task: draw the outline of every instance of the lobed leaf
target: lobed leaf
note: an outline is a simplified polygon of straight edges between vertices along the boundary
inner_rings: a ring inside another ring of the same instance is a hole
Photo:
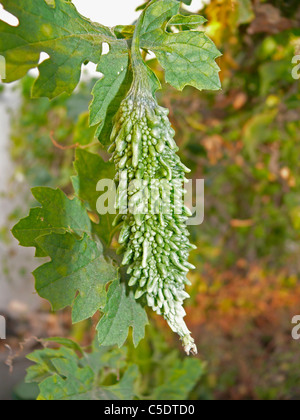
[[[106,285],[118,278],[117,270],[111,263],[106,261],[103,255],[103,251],[102,246],[85,235],[82,239],[77,239],[72,235],[68,233],[63,235],[53,234],[38,238],[37,241],[40,246],[51,259],[51,262],[44,264],[33,272],[36,282],[36,290],[40,296],[50,301],[54,311],[59,310],[68,306],[73,306],[72,317],[74,323],[79,322],[93,316],[98,310],[103,308],[106,302]]]
[[[214,60],[221,55],[214,44],[207,36],[204,32],[194,31],[184,31],[177,33],[168,33],[165,29],[174,15],[178,15],[179,7],[179,3],[175,0],[165,0],[155,2],[149,6],[145,13],[140,43],[141,47],[154,52],[158,60],[164,69],[165,73],[166,81],[179,90],[182,90],[185,86],[190,85],[200,90],[206,89],[217,90],[221,88],[219,73],[220,69]]]
[[[68,339],[67,346],[60,340],[59,344],[64,344],[58,349],[48,349],[38,350],[26,357],[35,364],[27,369],[26,383],[30,383],[35,382],[39,384],[40,391],[39,400],[131,400],[134,396],[134,385],[138,375],[138,371],[137,366],[133,365],[129,366],[125,371],[121,379],[110,385],[104,385],[106,376],[119,368],[119,359],[115,353],[106,348],[93,347],[92,353],[85,353],[80,349],[81,357],[78,357],[75,351],[76,343],[71,346]],[[91,358],[99,361],[96,371],[86,363]],[[113,361],[115,358],[116,364]]]
[[[36,257],[43,257],[48,256],[36,240],[41,236],[53,233],[62,234],[67,232],[74,233],[81,237],[85,234],[91,233],[91,223],[84,206],[78,198],[71,200],[59,189],[55,190],[47,187],[37,187],[32,189],[32,194],[43,207],[40,207],[31,209],[29,216],[23,219],[13,228],[12,232],[15,238],[19,240],[21,246],[28,247],[36,247]]]
[[[70,94],[79,82],[82,64],[88,61],[98,63],[102,53],[102,42],[112,45],[119,42],[111,30],[97,23],[93,23],[79,14],[72,2],[64,0],[38,0],[24,0],[20,1],[12,0],[0,0],[6,10],[19,19],[18,27],[13,27],[4,22],[0,21],[0,55],[5,57],[7,65],[7,77],[6,82],[11,82],[22,78],[29,70],[38,66],[40,74],[33,88],[34,97],[45,96],[53,98],[64,92]],[[39,65],[41,52],[46,53],[51,57]]]
[[[103,311],[104,315],[100,321],[97,327],[99,342],[101,345],[108,346],[117,344],[120,348],[124,344],[127,338],[129,328],[132,327],[133,331],[133,340],[135,347],[144,338],[145,332],[145,327],[148,323],[148,321],[146,313],[142,306],[136,301],[132,292],[126,293],[125,285],[116,281],[110,285],[108,293],[108,301]]]

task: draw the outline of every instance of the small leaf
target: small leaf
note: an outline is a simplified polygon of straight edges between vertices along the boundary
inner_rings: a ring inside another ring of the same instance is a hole
[[[104,309],[104,314],[97,327],[99,342],[102,345],[108,346],[117,344],[120,348],[124,344],[127,338],[129,328],[133,327],[133,342],[136,347],[142,338],[143,340],[145,333],[145,326],[147,325],[148,321],[145,311],[140,304],[136,301],[132,292],[127,295],[125,286],[116,281],[110,286],[108,293],[108,301]]]
[[[118,38],[119,39],[130,39],[132,38],[134,33],[135,27],[134,25],[119,25],[115,27],[114,28],[114,32]]]
[[[118,277],[116,268],[104,259],[102,246],[89,238],[85,235],[80,241],[70,234],[68,233],[64,235],[54,234],[38,238],[37,241],[40,246],[51,259],[51,262],[44,264],[33,272],[36,282],[36,289],[40,296],[50,301],[53,308],[56,311],[69,306],[73,306],[72,318],[74,323],[79,322],[93,316],[96,311],[104,307],[106,300],[106,284],[114,280]]]
[[[185,86],[189,85],[193,86],[199,90],[207,89],[212,90],[217,90],[221,88],[219,73],[220,69],[214,60],[221,55],[212,41],[207,37],[205,33],[196,31],[185,31],[177,33],[169,33],[164,30],[171,18],[179,12],[179,3],[175,0],[164,0],[155,2],[149,6],[145,13],[143,27],[141,31],[141,39],[140,46],[155,53],[158,60],[164,69],[165,73],[166,81],[179,90],[182,90]]]
[[[47,187],[38,187],[32,189],[32,194],[43,207],[31,209],[29,216],[23,219],[13,228],[12,232],[15,238],[19,240],[21,246],[28,247],[36,247],[36,257],[45,257],[47,255],[40,247],[36,240],[39,236],[55,233],[63,233],[68,232],[75,233],[82,237],[84,233],[90,233],[91,229],[91,223],[84,206],[77,197],[72,200],[68,199],[60,189],[55,190]]]

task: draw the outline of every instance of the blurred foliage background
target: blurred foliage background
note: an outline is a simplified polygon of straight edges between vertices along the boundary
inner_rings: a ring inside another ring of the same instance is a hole
[[[177,133],[177,140],[184,163],[193,169],[191,178],[205,178],[205,222],[191,229],[192,240],[198,247],[191,257],[198,270],[190,274],[192,282],[187,310],[187,322],[194,334],[200,351],[201,368],[191,387],[180,391],[177,382],[178,398],[203,399],[300,399],[300,346],[291,337],[291,318],[299,313],[300,291],[299,241],[300,237],[300,166],[300,71],[296,73],[292,58],[300,54],[300,8],[298,0],[210,0],[201,12],[207,19],[206,30],[223,54],[219,61],[223,90],[217,93],[201,92],[188,87],[181,93],[165,85],[158,98],[160,103],[171,109],[171,121]],[[72,165],[75,147],[81,147],[106,156],[95,140],[93,130],[88,128],[88,107],[92,82],[83,82],[72,97],[62,96],[51,102],[46,99],[30,100],[32,78],[28,77],[21,83],[22,101],[19,114],[13,119],[11,153],[19,171],[30,186],[42,185],[61,188],[71,194],[70,177],[75,173]],[[178,343],[161,320],[153,316],[156,327],[148,327],[147,336],[136,351],[129,346],[127,360],[137,364],[143,376],[139,384],[139,395],[149,396],[179,369],[188,374],[190,368],[179,351],[171,351]],[[53,317],[50,324],[55,333],[65,334],[85,344],[91,343],[91,323],[71,327],[68,311]],[[156,60],[150,60],[149,65],[161,72]]]

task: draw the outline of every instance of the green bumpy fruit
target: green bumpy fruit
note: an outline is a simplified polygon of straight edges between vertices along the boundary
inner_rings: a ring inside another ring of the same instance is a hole
[[[116,180],[118,186],[116,207],[119,212],[115,224],[121,223],[119,242],[121,246],[120,253],[125,252],[122,265],[129,266],[127,272],[130,276],[129,286],[136,286],[136,300],[145,294],[149,306],[165,318],[172,330],[180,336],[186,353],[197,354],[197,348],[184,320],[186,314],[183,308],[183,301],[190,296],[185,291],[185,285],[190,284],[186,273],[194,267],[188,262],[189,252],[195,248],[188,240],[189,233],[186,227],[186,219],[192,214],[183,204],[185,173],[190,172],[183,164],[176,154],[178,148],[174,140],[175,133],[168,118],[169,111],[159,106],[153,96],[146,92],[137,94],[131,91],[126,99],[122,102],[111,137],[112,144],[109,150],[113,154],[112,159],[115,163],[117,171]]]

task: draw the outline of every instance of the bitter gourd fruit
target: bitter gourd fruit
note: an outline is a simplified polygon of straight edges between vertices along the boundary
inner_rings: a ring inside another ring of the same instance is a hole
[[[195,247],[190,244],[186,221],[191,212],[183,204],[183,186],[186,181],[185,174],[190,171],[181,161],[177,154],[178,148],[174,140],[175,133],[168,118],[168,110],[160,107],[149,89],[133,87],[122,104],[115,120],[109,151],[113,154],[112,158],[116,166],[116,181],[118,185],[116,207],[121,214],[117,216],[115,224],[121,223],[119,242],[124,253],[122,265],[128,265],[129,285],[137,287],[135,295],[137,299],[145,295],[149,306],[159,314],[164,316],[171,329],[180,336],[186,353],[197,353],[196,345],[184,321],[185,313],[182,302],[189,297],[185,290],[185,285],[189,284],[186,273],[194,267],[188,262],[189,252]],[[128,214],[122,214],[123,210],[128,207]]]

